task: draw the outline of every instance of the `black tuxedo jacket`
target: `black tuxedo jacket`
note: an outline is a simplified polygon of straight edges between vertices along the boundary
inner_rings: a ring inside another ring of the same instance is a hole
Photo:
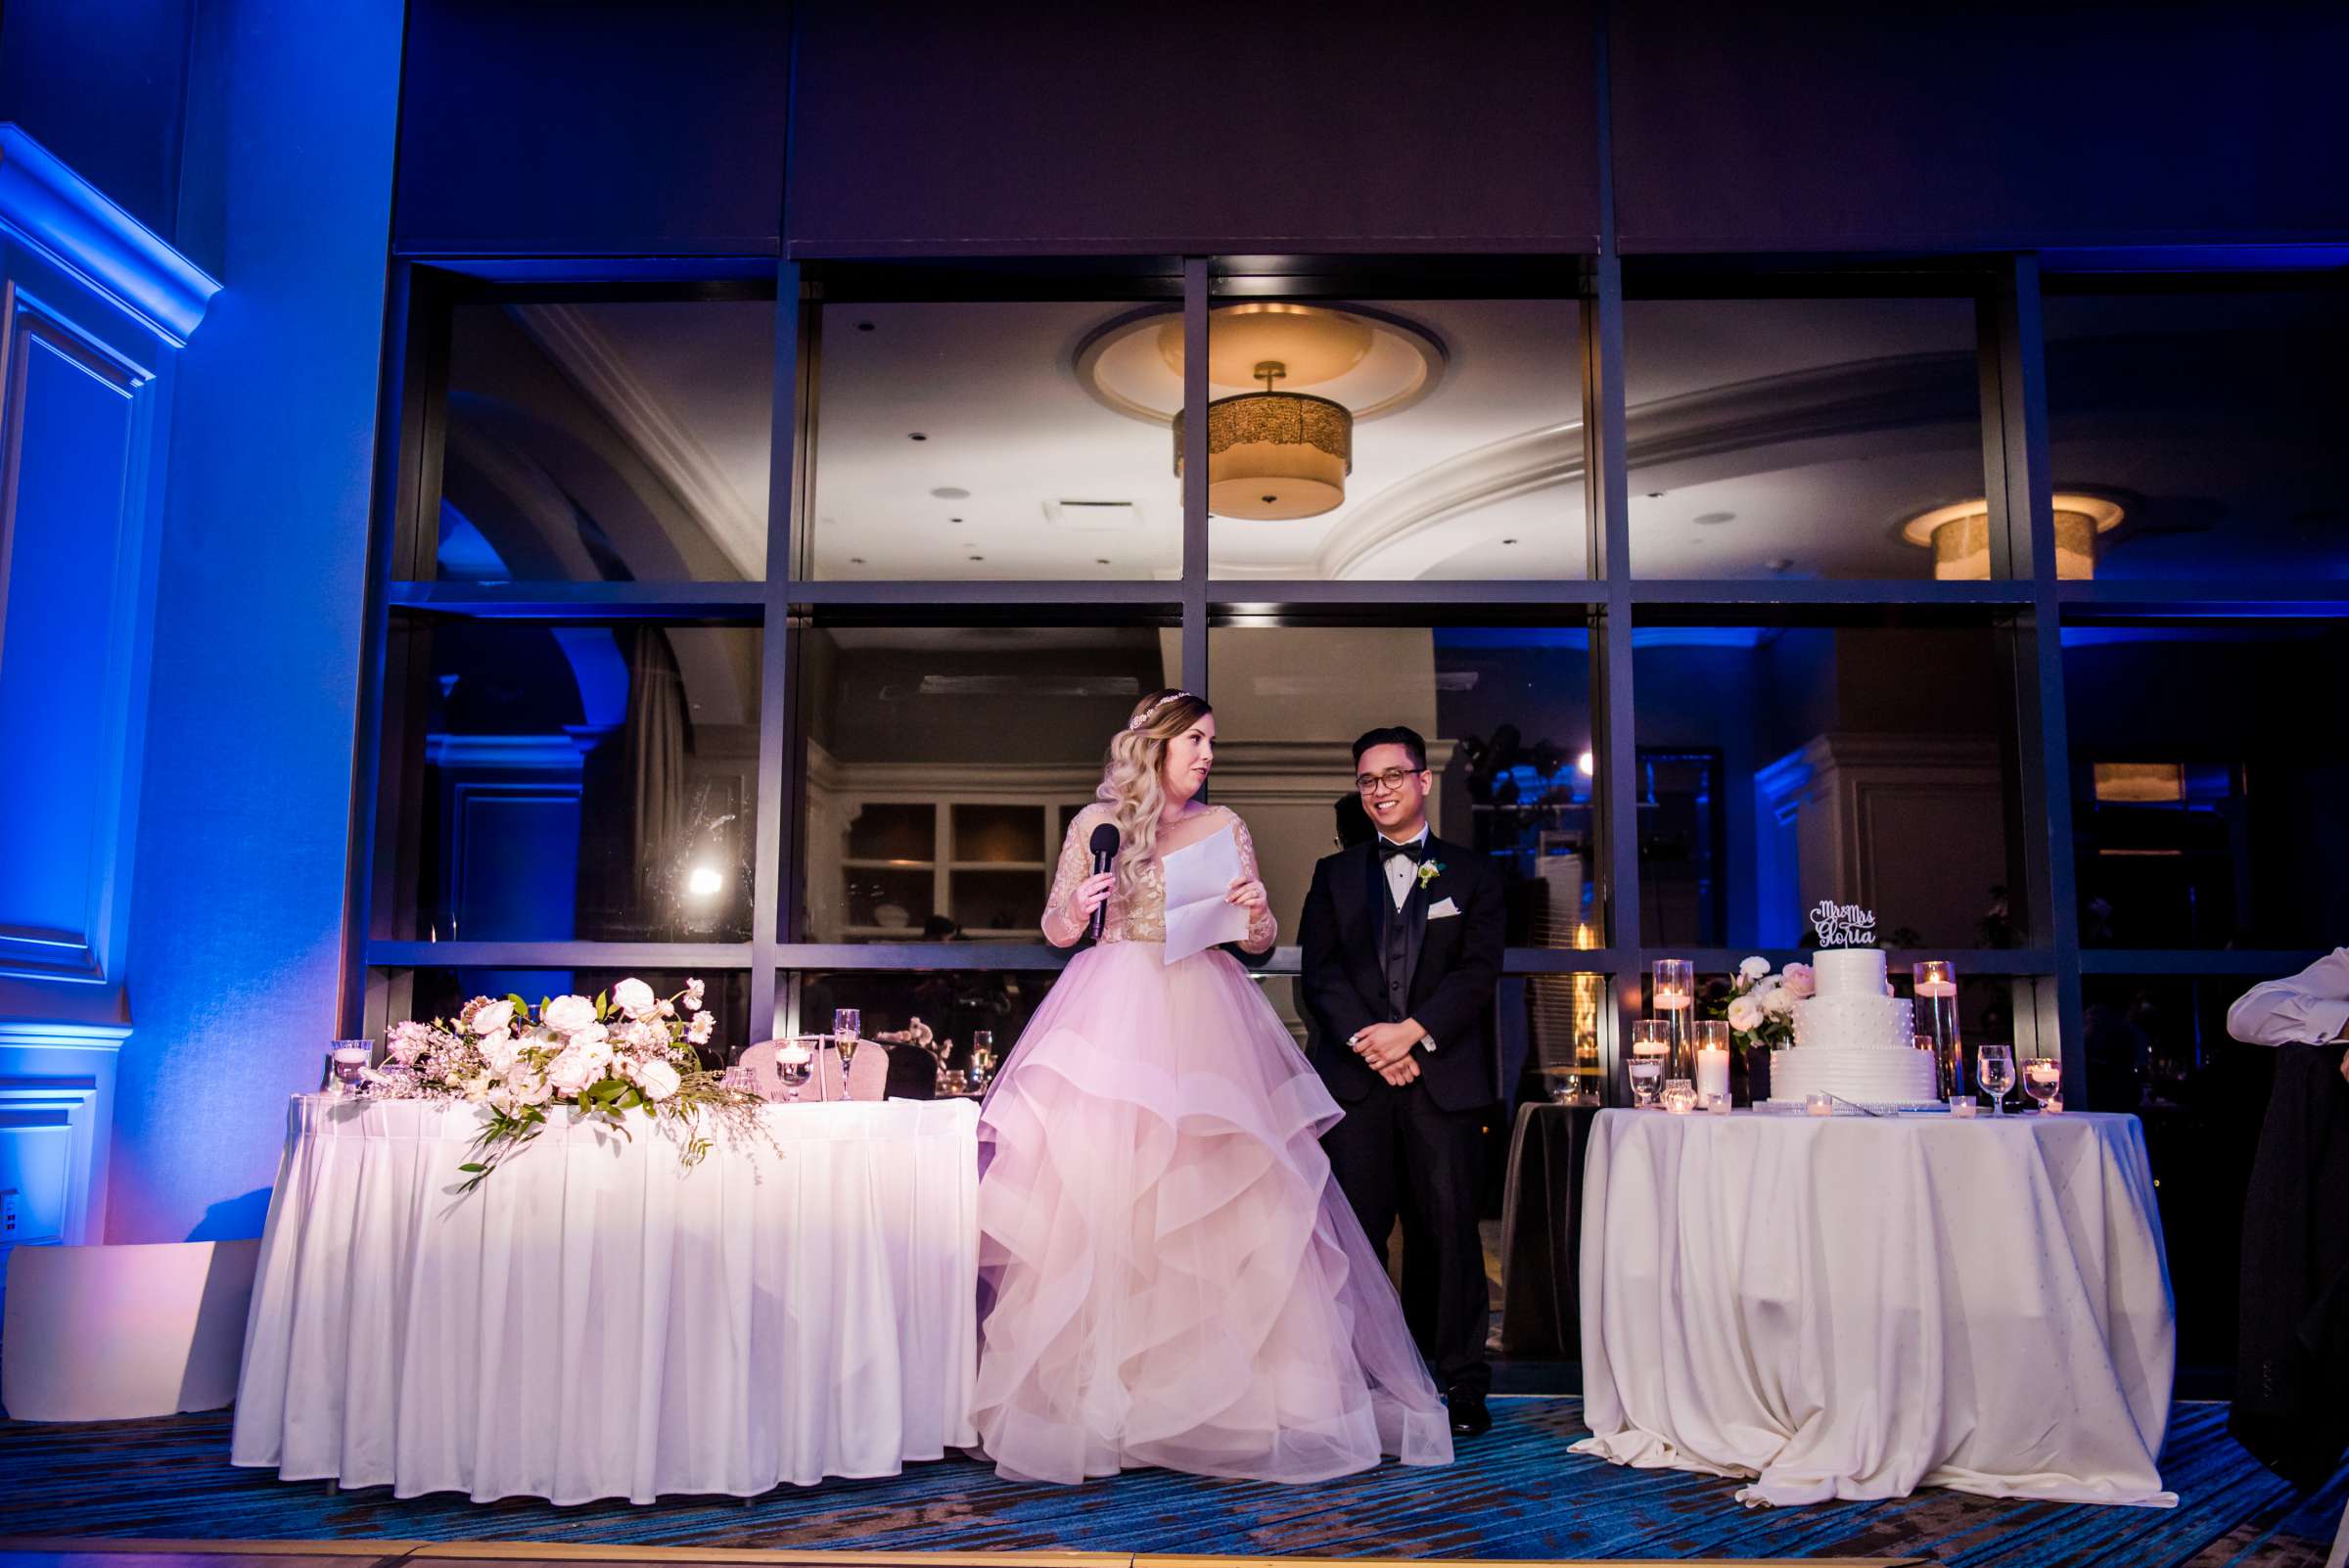
[[[1466,1111],[1489,1105],[1501,1097],[1493,1010],[1504,941],[1501,877],[1490,861],[1466,849],[1430,836],[1423,860],[1441,868],[1402,912],[1394,909],[1375,841],[1338,852],[1317,862],[1301,919],[1301,992],[1315,1028],[1310,1058],[1335,1097],[1351,1104],[1387,1085],[1347,1044],[1359,1029],[1391,1019],[1380,952],[1385,921],[1412,919],[1414,956],[1406,1013],[1421,1024],[1438,1048],[1414,1054],[1428,1094],[1444,1110]],[[1448,899],[1460,913],[1429,920],[1426,912]]]

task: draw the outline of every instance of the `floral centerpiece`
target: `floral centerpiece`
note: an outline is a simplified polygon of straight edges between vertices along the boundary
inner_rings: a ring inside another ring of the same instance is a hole
[[[703,984],[696,978],[672,997],[661,997],[643,981],[631,977],[592,1000],[573,993],[540,1001],[535,1011],[519,995],[472,998],[454,1019],[393,1024],[387,1037],[387,1063],[366,1075],[366,1092],[374,1097],[456,1100],[484,1106],[489,1119],[474,1144],[475,1159],[459,1167],[470,1176],[459,1190],[470,1190],[544,1130],[550,1106],[567,1105],[628,1135],[627,1117],[638,1111],[682,1140],[681,1162],[689,1168],[709,1152],[712,1123],[740,1118],[746,1129],[761,1102],[756,1095],[721,1085],[720,1075],[702,1069],[694,1048],[711,1039],[715,1018],[702,1007]]]
[[[1733,1061],[1750,1084],[1754,1055],[1793,1044],[1793,1010],[1795,1002],[1815,993],[1816,982],[1811,965],[1793,962],[1774,974],[1769,961],[1757,955],[1746,957],[1727,983],[1709,984],[1699,1000],[1704,1017],[1727,1020],[1731,1033]]]

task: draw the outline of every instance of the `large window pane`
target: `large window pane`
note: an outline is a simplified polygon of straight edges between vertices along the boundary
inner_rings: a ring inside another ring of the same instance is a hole
[[[663,997],[678,994],[695,977],[704,981],[704,1007],[714,1015],[715,1025],[711,1041],[698,1050],[705,1067],[724,1067],[753,1039],[748,1029],[748,973],[741,971],[719,971],[521,968],[420,968],[412,970],[378,970],[372,975],[373,1030],[378,1036],[387,1025],[408,1019],[454,1018],[467,1000],[475,996],[519,994],[534,1007],[543,999],[568,993],[594,997],[628,978],[641,979]]]
[[[1836,300],[1635,300],[1625,304],[1627,415],[1633,571],[1650,578],[1910,578],[1988,576],[1988,550],[1978,542],[1984,483],[1973,303],[1963,299]]]
[[[2143,1125],[2177,1296],[2180,1362],[2188,1366],[2224,1366],[2234,1359],[2239,1274],[2238,1246],[2249,1176],[2275,1067],[2271,1048],[2234,1043],[2225,1032],[2226,1010],[2254,981],[2245,977],[2089,976],[2083,981],[2084,1032],[2091,1108],[2138,1115]]]
[[[1603,945],[1595,886],[1589,633],[1585,628],[1501,626],[1274,627],[1230,626],[1210,633],[1211,695],[1219,717],[1214,798],[1248,818],[1284,941],[1293,941],[1314,863],[1355,832],[1369,831],[1353,792],[1352,742],[1367,729],[1401,723],[1422,734],[1437,782],[1429,816],[1437,834],[1490,859],[1507,883],[1507,941],[1514,945],[1569,947]]]
[[[475,303],[453,310],[435,562],[427,575],[449,580],[760,580],[766,572],[775,310],[771,300]]]
[[[1172,465],[1171,422],[1180,403],[1180,378],[1164,364],[1158,334],[1172,322],[1179,356],[1180,307],[1171,304],[1138,315],[1131,301],[1025,301],[1021,302],[829,303],[817,308],[822,340],[812,411],[812,511],[805,526],[801,573],[808,578],[1146,578],[1175,576],[1181,568],[1181,500]],[[1099,336],[1131,317],[1137,324],[1120,351],[1130,372],[1105,387],[1095,373]]]
[[[378,934],[408,940],[743,941],[749,939],[760,638],[756,628],[634,623],[568,625],[400,616],[391,637],[386,829],[392,860]]]
[[[1472,300],[1383,301],[1246,300],[1217,304],[1210,317],[1210,574],[1221,577],[1473,580],[1586,576],[1589,569],[1583,495],[1580,310],[1576,300]]]
[[[2045,300],[2050,461],[2057,489],[2101,495],[2122,514],[2096,545],[2092,574],[2100,578],[2349,576],[2349,464],[2341,433],[2349,424],[2349,394],[2337,366],[2349,344],[2349,290],[2323,292],[2175,293],[2094,296],[2051,294]]]
[[[1997,631],[1987,627],[1796,626],[1654,624],[1634,629],[1642,932],[1647,945],[1803,947],[1810,940],[1805,911],[1824,898],[1874,909],[1887,945],[1961,948],[2021,945],[2028,891],[2017,884],[2011,691]]]
[[[1142,694],[1168,684],[1176,652],[1174,633],[1152,627],[884,627],[839,625],[810,628],[796,643],[807,745],[806,934],[813,942],[977,940],[1035,942],[1067,820],[1095,795],[1107,744]]]
[[[2337,674],[2349,667],[2349,623],[2281,622],[2066,626],[2062,636],[2082,944],[2129,948],[2331,946],[2349,931],[2349,696]]]

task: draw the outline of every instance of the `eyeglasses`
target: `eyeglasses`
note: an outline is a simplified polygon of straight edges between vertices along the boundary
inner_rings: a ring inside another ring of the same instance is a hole
[[[1408,770],[1398,768],[1390,768],[1376,774],[1359,774],[1354,782],[1359,793],[1368,795],[1399,790],[1406,779],[1414,777],[1425,770],[1418,769]]]

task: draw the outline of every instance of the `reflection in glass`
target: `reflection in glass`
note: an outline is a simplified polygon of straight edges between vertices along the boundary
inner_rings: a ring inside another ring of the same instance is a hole
[[[1040,943],[1037,927],[1068,816],[1093,797],[1107,744],[1140,695],[1169,683],[1172,635],[1147,627],[833,627],[802,633],[798,661],[807,729],[806,939],[814,942],[988,940]]]
[[[452,314],[435,576],[446,580],[761,580],[766,572],[775,312],[771,300],[460,304]]]
[[[1510,945],[1588,948],[1603,945],[1593,886],[1589,633],[1582,627],[1240,627],[1211,630],[1210,664],[1219,729],[1213,797],[1249,820],[1276,918],[1293,941],[1315,860],[1371,830],[1356,794],[1352,741],[1374,726],[1405,724],[1425,737],[1436,784],[1428,811],[1436,835],[1491,858],[1503,874]],[[1544,987],[1545,1007],[1561,1002]]]
[[[386,891],[388,935],[415,940],[740,941],[749,939],[760,634],[751,628],[624,623],[553,626],[521,622],[400,617],[393,625],[392,668],[410,669],[408,711],[393,724],[386,828],[403,846],[401,873]]]
[[[2006,824],[2019,807],[2010,755],[2014,718],[1996,630],[1984,627],[1646,625],[1633,633],[1643,944],[1657,945],[1802,948],[1810,943],[1805,911],[1823,898],[1873,908],[1886,945],[1957,949],[2021,945],[2025,909]]]
[[[664,998],[676,994],[696,976],[704,981],[704,1006],[715,1019],[713,1037],[698,1049],[704,1068],[722,1071],[757,1038],[747,1032],[749,978],[746,972],[623,969],[557,969],[420,968],[412,970],[378,970],[373,974],[371,1019],[378,1004],[383,1012],[378,1028],[406,1019],[454,1018],[467,1000],[478,995],[496,997],[519,993],[534,1007],[543,999],[568,993],[594,997],[631,977],[642,980]]]
[[[802,574],[810,578],[1145,578],[1176,575],[1180,569],[1181,500],[1170,464],[1167,420],[1180,403],[1179,386],[1166,409],[1132,417],[1106,401],[1079,363],[1088,337],[1136,310],[1131,302],[1040,301],[827,303],[818,308],[821,341],[812,415],[812,510],[801,545]]]
[[[2104,496],[2128,514],[2098,544],[2098,578],[2349,576],[2349,467],[2340,434],[2349,424],[2349,390],[2335,369],[2339,348],[2349,342],[2349,292],[2144,293],[2096,296],[2050,294],[2046,300],[2050,457],[2056,488]]]
[[[1586,576],[1589,570],[1584,515],[1579,304],[1573,300],[1469,300],[1359,302],[1248,300],[1218,303],[1210,318],[1211,576],[1330,579],[1492,579]],[[1155,366],[1167,408],[1179,407],[1179,384]],[[1181,364],[1178,331],[1172,363]]]
[[[1981,499],[1984,489],[1974,307],[1968,299],[1634,300],[1625,305],[1627,423],[1633,571],[1645,577],[1911,578],[1935,576],[1934,540],[1909,537],[1904,526],[1937,509]]]
[[[2334,673],[2349,667],[2349,627],[2337,623],[2275,621],[2239,623],[2194,621],[2161,624],[2066,626],[2062,634],[2081,942],[2086,945],[2128,948],[2331,946],[2349,931],[2349,697]],[[2289,692],[2288,710],[2258,698]]]

